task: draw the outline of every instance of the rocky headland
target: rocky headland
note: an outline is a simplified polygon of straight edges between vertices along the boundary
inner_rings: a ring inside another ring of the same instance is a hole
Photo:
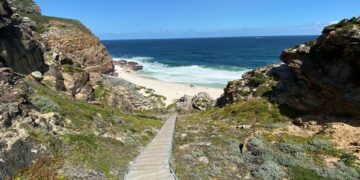
[[[122,177],[126,170],[127,164],[156,132],[162,121],[157,117],[143,114],[142,111],[164,108],[164,103],[161,97],[146,89],[120,79],[113,79],[114,67],[112,59],[105,47],[86,27],[76,20],[45,16],[41,14],[40,8],[31,0],[16,0],[10,1],[0,0],[0,123],[0,179],[20,177],[34,179],[103,179]],[[103,157],[102,153],[114,155]],[[134,111],[138,112],[130,115]]]
[[[283,51],[280,58],[284,63],[254,70],[244,75],[241,80],[229,82],[224,94],[218,101],[218,106],[223,106],[227,104],[236,102],[239,99],[247,99],[266,96],[272,101],[282,105],[286,105],[301,112],[316,115],[346,115],[359,117],[360,113],[360,92],[359,90],[360,84],[358,79],[360,70],[359,58],[360,52],[359,44],[360,38],[360,18],[355,18],[348,20],[344,20],[336,24],[326,27],[323,31],[322,35],[315,41],[308,42]]]
[[[214,95],[222,93],[215,89],[199,87],[193,85],[177,84],[140,79],[154,89],[133,83],[140,78],[124,73],[116,74],[116,66],[131,71],[141,70],[142,66],[132,62],[114,61],[103,44],[80,21],[42,15],[39,6],[31,0],[0,0],[0,179],[121,179],[127,170],[128,164],[155,135],[163,121],[164,114],[179,113],[175,137],[174,160],[178,177],[184,179],[360,179],[360,147],[359,136],[360,96],[359,65],[360,47],[360,18],[345,20],[325,28],[321,36],[315,41],[308,42],[286,50],[280,55],[283,63],[256,69],[245,74],[241,79],[229,82],[222,96],[215,101]],[[171,100],[157,94],[168,94]]]
[[[199,113],[194,113],[180,117],[176,134],[177,145],[174,150],[178,177],[182,179],[205,179],[209,178],[226,179],[358,179],[360,175],[360,148],[359,144],[360,126],[359,120],[360,100],[359,68],[360,46],[360,18],[352,18],[327,27],[323,31],[317,40],[311,41],[283,51],[280,57],[283,63],[268,66],[255,69],[243,75],[242,79],[229,82],[222,95],[216,102],[214,107]],[[183,97],[177,102],[178,107],[193,107],[192,97]]]

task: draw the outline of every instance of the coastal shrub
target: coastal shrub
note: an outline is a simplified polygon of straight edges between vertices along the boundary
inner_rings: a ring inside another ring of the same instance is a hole
[[[340,158],[343,163],[348,166],[353,166],[356,160],[358,160],[357,156],[347,153],[344,153]]]
[[[309,150],[314,151],[328,150],[332,148],[332,144],[333,145],[331,141],[326,139],[314,138],[316,139],[313,139],[309,142],[310,146],[309,145]]]
[[[285,127],[286,124],[281,122],[276,122],[278,123],[274,123],[268,124],[268,123],[263,125],[264,128],[271,129],[277,129]]]
[[[279,149],[283,152],[291,154],[295,154],[300,152],[304,152],[306,151],[302,146],[295,144],[280,143],[279,145]]]
[[[100,101],[104,104],[107,105],[108,103],[108,97],[110,93],[110,90],[108,89],[103,85],[100,85],[96,87],[95,90],[95,99]]]
[[[240,153],[240,149],[239,145],[240,143],[234,140],[229,140],[231,141],[228,141],[229,146],[228,149],[229,154],[233,156],[240,155],[241,151]]]
[[[309,41],[305,43],[306,46],[313,47],[316,43],[316,41],[312,40],[313,41]]]
[[[67,72],[72,74],[73,73],[85,72],[84,71],[82,68],[71,65],[63,65],[62,67],[63,71]]]
[[[55,112],[59,110],[59,105],[50,99],[44,96],[37,96],[32,99],[33,104],[43,113]]]
[[[257,73],[256,75],[249,80],[248,84],[253,87],[258,87],[260,85],[265,83],[266,82],[266,78],[265,75],[261,74],[262,73]]]
[[[36,31],[41,34],[45,32],[47,28],[47,24],[54,20],[59,21],[70,24],[77,28],[79,30],[86,33],[91,34],[92,34],[90,30],[79,21],[77,20],[62,18],[56,17],[46,16],[35,14],[28,14],[20,13],[19,15],[23,17],[27,17],[36,22],[37,26]]]
[[[207,170],[209,175],[213,177],[219,177],[223,175],[221,168],[220,166],[219,168],[219,166],[215,164],[211,164],[208,168],[208,170]]]
[[[185,162],[189,163],[189,164],[194,162],[195,160],[192,155],[188,154],[185,154],[182,158]]]
[[[251,174],[255,177],[257,177],[263,179],[280,179],[286,175],[286,174],[283,170],[283,168],[276,163],[271,161],[268,161],[263,164],[254,168],[251,170]]]
[[[75,145],[82,148],[96,148],[97,146],[97,139],[95,135],[93,134],[70,134],[68,135],[67,136],[67,142],[71,145]]]
[[[289,170],[290,174],[294,179],[295,180],[324,180],[327,179],[319,175],[315,172],[307,169],[302,168],[302,167],[297,166],[295,167],[291,167]]]

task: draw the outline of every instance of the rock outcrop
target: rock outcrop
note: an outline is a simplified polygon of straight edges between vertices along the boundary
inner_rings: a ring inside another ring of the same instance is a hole
[[[306,44],[300,45],[294,48],[284,50],[281,56],[281,60],[285,63],[291,72],[291,76],[276,90],[274,100],[282,104],[286,104],[304,112],[321,113],[360,115],[360,46],[360,18],[354,18],[350,20],[344,20],[337,24],[326,27],[323,31],[322,35],[318,38],[316,42],[310,42]]]
[[[22,18],[13,13],[9,4],[6,0],[1,0],[0,3],[0,67],[3,66],[10,67],[13,71],[24,74],[28,74],[34,71],[38,70],[42,72],[46,71],[47,67],[45,63],[43,54],[44,50],[44,45],[40,42],[38,37],[34,34],[33,29],[32,21],[30,21],[26,18]]]
[[[41,14],[41,10],[39,6],[31,0],[8,0],[9,4],[10,3],[13,10],[19,13],[30,14]]]
[[[125,60],[118,60],[120,61],[115,61],[113,62],[116,67],[116,65],[126,70],[134,71],[138,71],[143,69],[143,66],[136,62],[129,61],[129,62]]]
[[[271,65],[253,70],[244,74],[240,80],[230,81],[224,90],[223,94],[217,101],[216,105],[220,107],[224,107],[228,104],[234,103],[239,100],[246,100],[260,97],[271,91],[274,86],[275,86],[279,79],[277,78],[283,78],[288,76],[289,72],[288,68],[283,64],[277,64],[275,65]]]
[[[215,102],[210,96],[209,94],[204,92],[201,92],[194,96],[191,96],[185,95],[175,102],[175,109],[178,111],[186,113],[197,111],[204,111],[214,106]]]
[[[41,36],[46,45],[49,50],[48,55],[49,58],[56,61],[60,61],[61,64],[74,64],[84,69],[89,72],[102,73],[112,73],[114,70],[112,59],[105,47],[89,30],[84,27],[78,22],[74,20],[63,21],[55,19],[49,22],[45,31]]]
[[[269,68],[255,70],[245,75],[242,80],[230,82],[223,95],[218,101],[218,105],[222,106],[236,101],[240,98],[244,98],[249,97],[249,94],[253,94],[254,83],[250,82],[254,80],[255,86],[268,85],[271,87],[266,95],[270,98],[271,101],[286,105],[304,113],[319,114],[345,115],[356,116],[360,115],[360,49],[360,17],[349,20],[343,20],[337,24],[326,27],[323,31],[322,35],[315,41],[308,42],[290,49],[284,50],[281,55],[281,59],[285,64]]]
[[[104,77],[103,81],[110,89],[109,96],[107,97],[109,105],[119,108],[125,111],[144,111],[148,110],[161,109],[165,107],[164,101],[164,97],[154,94],[153,90],[138,86],[127,81],[123,80],[119,78],[108,77]]]

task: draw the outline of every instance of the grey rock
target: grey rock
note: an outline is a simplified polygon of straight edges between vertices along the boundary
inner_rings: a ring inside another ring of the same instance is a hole
[[[50,123],[56,126],[63,127],[64,127],[64,118],[62,116],[55,114],[51,119]]]
[[[23,74],[29,74],[34,71],[39,71],[43,72],[47,70],[47,67],[44,60],[43,52],[40,41],[37,37],[34,36],[33,28],[34,22],[27,18],[22,19],[18,16],[13,13],[8,3],[4,1],[1,1],[0,23],[0,27],[2,30],[0,34],[0,38],[1,60],[2,64],[10,68],[14,71]]]
[[[198,158],[198,161],[201,162],[201,163],[206,165],[209,164],[209,161],[207,157],[203,156],[202,156]]]
[[[138,71],[143,69],[143,66],[136,62],[129,61],[123,60],[119,60],[121,61],[113,61],[114,65],[117,65],[125,69],[133,71]]]
[[[35,71],[31,73],[31,75],[35,80],[39,81],[39,82],[43,80],[43,74],[39,71]]]
[[[13,177],[16,173],[18,170],[27,168],[30,166],[37,160],[41,157],[45,156],[48,152],[40,147],[29,142],[24,140],[20,139],[13,144],[10,150],[3,153],[2,156],[2,161],[0,161],[0,179],[7,179],[4,177]]]

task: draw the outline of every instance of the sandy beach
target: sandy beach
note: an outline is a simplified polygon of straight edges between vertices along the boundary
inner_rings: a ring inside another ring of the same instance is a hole
[[[223,92],[223,89],[198,86],[199,85],[191,86],[190,84],[186,84],[169,82],[146,78],[139,75],[132,71],[126,71],[121,68],[122,67],[116,66],[115,65],[115,70],[119,77],[132,83],[141,86],[152,89],[156,92],[155,93],[166,97],[167,99],[165,103],[168,105],[173,103],[175,99],[178,99],[185,95],[189,95],[191,96],[195,95],[200,92],[207,92],[214,99],[216,99],[220,97]]]

